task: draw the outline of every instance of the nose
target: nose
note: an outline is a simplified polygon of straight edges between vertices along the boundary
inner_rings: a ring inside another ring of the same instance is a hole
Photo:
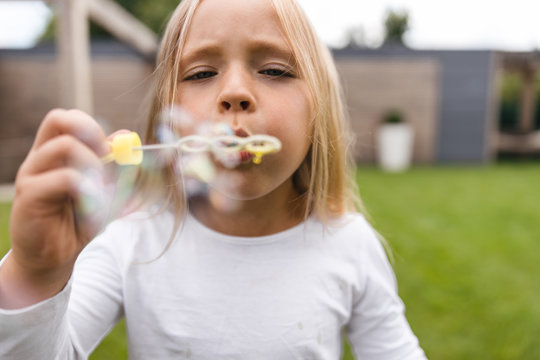
[[[224,113],[233,112],[253,112],[255,109],[255,99],[253,94],[252,81],[248,71],[237,68],[232,68],[227,72],[223,78],[223,82],[218,100],[218,105],[220,112]]]
[[[248,100],[244,100],[236,101],[234,99],[230,99],[228,100],[224,100],[221,102],[221,106],[226,110],[230,110],[234,107],[235,109],[232,110],[246,110],[250,107],[250,103]]]

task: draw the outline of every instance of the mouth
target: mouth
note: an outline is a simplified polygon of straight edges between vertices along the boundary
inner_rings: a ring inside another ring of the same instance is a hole
[[[227,138],[227,136],[225,136],[214,144],[215,146],[212,151],[215,159],[227,168],[231,169],[244,164],[250,163],[253,157],[251,153],[246,150],[242,149],[242,145],[234,139]],[[235,134],[236,140],[241,136]]]
[[[239,163],[238,165],[243,164],[251,163],[253,156],[251,153],[245,150],[242,150],[237,154]],[[233,129],[235,136],[242,137],[240,138],[245,138],[250,136],[250,133],[243,128],[241,127],[239,128]]]
[[[239,154],[241,164],[242,163],[246,163],[251,162],[251,160],[253,157],[253,155],[247,151],[245,150],[241,150]]]
[[[245,129],[241,128],[237,128],[233,130],[235,135],[239,137],[249,137],[250,135]]]
[[[215,159],[227,168],[232,169],[240,166],[244,167],[252,163],[257,165],[261,163],[261,157],[281,150],[281,142],[273,136],[260,134],[252,135],[242,127],[233,128],[228,125],[219,124],[215,126],[213,139],[211,143],[210,148]]]
[[[235,169],[240,169],[240,168],[244,169],[246,166],[251,167],[253,156],[248,151],[242,150],[241,151],[227,154],[214,154],[214,158],[215,162],[218,167],[223,167],[230,170]]]

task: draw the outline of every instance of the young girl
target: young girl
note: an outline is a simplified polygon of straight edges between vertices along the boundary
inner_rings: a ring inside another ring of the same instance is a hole
[[[37,134],[34,145],[18,174],[11,220],[12,251],[5,257],[0,269],[0,359],[84,359],[116,323],[125,315],[131,359],[340,359],[344,329],[358,359],[422,359],[426,358],[404,317],[404,307],[397,294],[394,275],[374,231],[362,216],[355,212],[355,195],[348,159],[344,109],[334,64],[294,0],[184,0],[173,14],[166,31],[159,57],[146,142],[155,142],[160,112],[174,104],[182,106],[198,121],[224,122],[240,137],[263,133],[280,139],[282,151],[266,156],[258,166],[248,157],[231,169],[214,160],[214,166],[222,181],[211,184],[211,194],[185,199],[182,182],[172,164],[165,171],[164,191],[168,207],[158,212],[143,210],[111,223],[97,238],[93,218],[77,214],[81,197],[79,183],[87,170],[104,171],[100,160],[109,150],[104,133],[91,117],[79,111],[54,110],[46,116]],[[148,174],[141,173],[141,191],[149,190]],[[216,198],[229,202],[224,208]]]

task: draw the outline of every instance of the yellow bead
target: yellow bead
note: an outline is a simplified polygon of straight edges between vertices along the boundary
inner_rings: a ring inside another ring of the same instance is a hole
[[[260,164],[264,155],[272,153],[279,151],[281,143],[277,144],[271,141],[268,141],[266,136],[262,135],[255,135],[254,138],[257,137],[255,140],[250,142],[245,145],[245,150],[254,156],[252,160],[254,164]]]
[[[134,150],[133,147],[140,147],[142,144],[140,138],[136,132],[132,132],[130,133],[123,133],[116,135],[113,139],[111,143],[111,153],[114,161],[120,165],[138,165],[142,162],[143,158],[143,150]]]
[[[263,154],[264,153],[256,152],[254,155],[253,159],[253,163],[258,165],[259,164],[261,163]]]

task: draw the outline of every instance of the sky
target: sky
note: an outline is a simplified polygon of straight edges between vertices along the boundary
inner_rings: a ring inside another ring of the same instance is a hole
[[[419,49],[488,49],[514,51],[528,51],[540,49],[540,22],[538,18],[540,11],[540,0],[455,0],[449,1],[431,0],[298,0],[308,15],[319,35],[328,46],[343,47],[348,35],[353,29],[362,42],[368,46],[379,46],[383,37],[383,22],[387,10],[406,11],[409,15],[410,28],[405,38],[407,45]],[[43,29],[51,15],[50,9],[40,1],[10,1],[0,0],[0,48],[23,48],[32,46]]]

